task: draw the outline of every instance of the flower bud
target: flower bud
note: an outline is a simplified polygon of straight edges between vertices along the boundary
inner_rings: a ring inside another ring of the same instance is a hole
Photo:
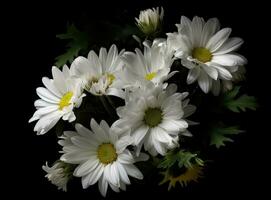
[[[161,31],[161,27],[164,14],[164,12],[163,8],[159,9],[159,7],[155,8],[141,11],[140,12],[139,18],[136,18],[137,25],[142,32],[146,35],[148,36],[157,34],[158,33]]]

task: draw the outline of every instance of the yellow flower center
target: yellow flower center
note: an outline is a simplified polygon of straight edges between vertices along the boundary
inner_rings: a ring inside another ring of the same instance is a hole
[[[106,74],[108,79],[109,79],[109,85],[111,85],[115,79],[115,76],[113,74],[109,73]]]
[[[211,52],[207,49],[202,47],[197,47],[199,48],[194,48],[192,52],[192,57],[204,63],[211,61],[212,57],[212,56]]]
[[[59,105],[59,110],[61,110],[65,107],[70,105],[71,104],[70,101],[73,95],[73,92],[66,92],[68,93],[64,94],[60,101],[58,105]]]
[[[151,127],[154,127],[161,123],[162,119],[162,112],[160,108],[148,108],[145,112],[144,120],[145,124]]]
[[[152,73],[147,74],[145,77],[146,80],[151,81],[155,76],[156,78],[157,73],[156,72],[152,72]]]
[[[99,146],[97,151],[97,155],[101,163],[106,164],[112,163],[113,162],[117,159],[117,155],[115,147],[110,143],[104,143]]]

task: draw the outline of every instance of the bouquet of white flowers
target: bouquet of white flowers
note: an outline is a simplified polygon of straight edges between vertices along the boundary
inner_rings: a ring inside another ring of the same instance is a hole
[[[218,149],[227,142],[232,142],[233,135],[243,132],[231,117],[224,118],[249,109],[255,110],[257,106],[255,98],[244,93],[240,86],[245,76],[247,59],[236,52],[243,43],[243,39],[236,37],[230,37],[231,28],[221,28],[218,19],[212,18],[206,21],[202,18],[195,16],[192,20],[182,15],[176,32],[166,33],[163,27],[164,8],[155,8],[141,11],[138,18],[135,18],[137,27],[132,25],[119,27],[119,35],[112,40],[115,44],[123,42],[121,46],[133,47],[134,51],[119,50],[114,43],[108,50],[102,47],[98,50],[87,31],[79,31],[75,25],[69,25],[66,34],[57,35],[61,39],[70,39],[67,52],[57,58],[56,66],[52,66],[52,78],[42,77],[43,87],[38,87],[36,91],[40,99],[36,100],[34,104],[37,110],[28,122],[38,121],[33,129],[39,135],[43,135],[49,132],[55,132],[59,139],[58,143],[61,147],[60,158],[52,164],[43,166],[42,169],[47,172],[46,177],[61,190],[68,191],[67,183],[74,177],[80,177],[84,189],[97,183],[100,193],[105,197],[109,186],[113,191],[118,192],[125,189],[135,179],[144,179],[143,174],[148,176],[147,166],[162,176],[160,184],[169,183],[168,189],[174,188],[177,182],[183,187],[192,182],[197,181],[202,177],[209,160],[207,150],[210,146],[214,146]]]

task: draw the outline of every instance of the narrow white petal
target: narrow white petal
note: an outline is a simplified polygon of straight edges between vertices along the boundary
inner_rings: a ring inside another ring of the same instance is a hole
[[[36,90],[37,93],[39,97],[45,101],[50,103],[57,104],[59,103],[59,98],[58,98],[52,93],[47,89],[46,89],[42,87],[38,87]]]
[[[243,44],[243,40],[242,39],[237,37],[232,37],[234,38],[230,38],[218,49],[212,54],[215,55],[221,55],[229,53],[236,50]]]
[[[204,70],[212,79],[217,80],[218,76],[218,71],[214,68],[212,66],[202,65],[202,67]]]
[[[116,162],[118,170],[119,170],[119,173],[121,180],[122,181],[126,184],[130,184],[130,181],[126,171],[122,165],[123,164],[121,164],[118,162]]]
[[[211,39],[207,42],[206,47],[208,49],[213,53],[214,52],[224,44],[224,43],[228,38],[231,32],[231,29],[229,28],[223,28],[210,38]]]
[[[212,61],[212,62],[217,63],[224,66],[237,66],[246,64],[247,61],[246,60],[243,56],[236,54],[225,54],[223,55],[219,55],[213,56]]]
[[[216,68],[218,70],[219,76],[221,79],[226,80],[231,80],[232,78],[232,76],[230,72],[222,66],[220,66],[214,63],[214,64],[211,65]]]
[[[198,79],[198,83],[200,87],[204,93],[208,93],[210,89],[210,82],[209,78],[205,72],[206,71],[201,71],[201,73]]]
[[[208,20],[205,24],[203,28],[201,39],[201,44],[200,46],[204,47],[212,36],[219,30],[219,22],[217,18],[212,18]]]
[[[92,185],[96,183],[98,181],[102,174],[104,170],[104,166],[101,164],[99,164],[98,167],[94,168],[96,169],[92,171],[93,172],[89,174],[91,174],[90,178],[89,176],[88,185]]]
[[[196,81],[200,74],[200,69],[199,67],[195,67],[191,69],[190,68],[187,78],[187,84],[191,84]]]
[[[143,179],[143,175],[139,170],[138,168],[131,164],[127,165],[124,165],[124,167],[128,175],[138,179]]]
[[[67,88],[65,78],[62,72],[56,67],[52,67],[53,82],[57,89],[63,94],[65,94],[67,91],[68,93]]]
[[[91,172],[97,167],[99,162],[98,163],[97,157],[95,160],[95,156],[91,156],[89,160],[79,165],[75,170],[73,174],[74,176],[81,177],[86,175]]]
[[[53,81],[46,77],[43,77],[42,80],[43,83],[47,89],[55,95],[60,98],[62,98],[62,95],[59,91],[55,86],[53,83]]]
[[[134,142],[135,145],[138,145],[145,136],[149,128],[149,127],[143,124],[133,132],[132,131],[132,135]]]
[[[134,163],[134,161],[133,157],[129,151],[130,150],[124,150],[123,153],[119,154],[118,157],[118,161],[123,164],[129,164]]]
[[[111,164],[110,167],[110,176],[111,178],[109,182],[115,186],[118,187],[120,187],[120,178],[119,171],[118,171],[116,162],[115,162]]]
[[[106,180],[104,175],[101,175],[103,176],[99,179],[98,186],[99,190],[103,197],[105,197],[107,192],[108,184],[108,182]]]

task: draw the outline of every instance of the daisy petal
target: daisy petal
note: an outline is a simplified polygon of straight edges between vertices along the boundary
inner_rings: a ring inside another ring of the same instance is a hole
[[[211,37],[209,41],[207,42],[206,47],[208,49],[212,52],[211,53],[215,52],[217,49],[221,47],[228,38],[231,32],[231,28],[224,28],[222,29],[215,34],[215,35]]]
[[[196,81],[200,74],[200,69],[199,67],[195,67],[191,69],[190,68],[187,78],[187,84],[191,84]]]
[[[234,38],[230,38],[215,52],[213,52],[213,55],[221,55],[229,53],[236,50],[243,44],[243,40],[242,39],[237,37],[232,37]]]

